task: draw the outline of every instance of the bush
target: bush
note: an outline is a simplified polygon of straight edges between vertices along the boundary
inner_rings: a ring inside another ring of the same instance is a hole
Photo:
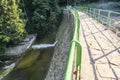
[[[31,25],[27,24],[26,29],[29,33],[36,33],[41,37],[42,37],[52,31],[57,28],[58,25],[57,25],[60,21],[59,17],[61,13],[61,10],[58,5],[56,1],[57,0],[51,0],[53,1],[49,0],[31,0],[31,3],[29,0],[29,4],[27,0],[25,2],[27,10],[28,8],[28,12],[30,12],[31,16],[30,21]]]
[[[20,41],[24,36],[25,32],[26,34],[25,29],[25,27],[24,29],[26,22],[25,24],[25,19],[21,18],[22,11],[19,7],[19,1],[17,0],[0,0],[0,14],[1,12],[0,17],[0,52],[3,52],[6,47],[6,45],[10,42],[16,43]]]

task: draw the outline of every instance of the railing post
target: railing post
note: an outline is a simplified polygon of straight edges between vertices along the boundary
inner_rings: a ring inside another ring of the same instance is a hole
[[[86,14],[90,13],[89,12],[88,8],[86,8]]]
[[[87,13],[87,7],[85,7],[85,13]]]
[[[83,7],[83,11],[85,12],[85,7]]]
[[[90,13],[89,11],[91,17],[91,7],[90,9]]]
[[[107,27],[106,25],[105,29],[109,29],[108,28],[110,25],[110,19],[111,11],[108,12],[107,21]]]
[[[98,13],[98,20],[100,23],[100,14],[101,10],[99,8]]]
[[[93,18],[95,18],[95,9],[94,7],[93,14]]]

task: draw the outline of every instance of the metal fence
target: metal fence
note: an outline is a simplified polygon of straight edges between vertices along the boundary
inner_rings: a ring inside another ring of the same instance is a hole
[[[72,38],[71,45],[70,52],[67,65],[65,74],[64,79],[65,80],[79,80],[80,79],[80,75],[81,63],[82,48],[79,42],[80,36],[80,22],[78,12],[77,10],[71,10],[71,11],[74,16],[75,19],[74,22],[75,20],[74,29],[75,27],[74,31],[73,40]],[[73,73],[74,72],[76,73]]]
[[[93,8],[85,7],[79,7],[79,10],[83,11],[87,14],[95,19],[104,25],[105,25],[105,29],[110,29],[117,33],[120,33],[120,13],[118,12],[111,11],[109,10],[105,10]]]

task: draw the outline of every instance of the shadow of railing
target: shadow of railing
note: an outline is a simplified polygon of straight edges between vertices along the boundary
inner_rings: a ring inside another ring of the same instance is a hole
[[[104,37],[108,40],[108,42],[112,44],[112,45],[115,49],[107,53],[106,54],[103,48],[95,36],[95,32],[94,34],[92,31],[87,23],[88,22],[84,20],[84,21],[86,25],[90,31],[92,36],[96,42],[100,49],[103,55],[95,59],[93,59],[91,50],[88,44],[87,38],[85,37],[87,37],[84,32],[83,26],[81,27],[82,29],[84,38],[87,46],[88,52],[90,59],[93,70],[95,76],[95,80],[99,80],[98,79],[95,67],[95,62],[100,59],[104,57],[107,59],[107,62],[109,66],[112,71],[112,72],[114,75],[116,80],[118,80],[118,75],[117,74],[111,65],[110,62],[109,58],[107,56],[111,54],[120,48],[120,47],[116,47],[108,37],[97,27],[99,26],[97,26],[91,21],[90,21],[90,17],[88,15],[89,22],[90,22],[98,29],[98,32],[101,32]],[[86,14],[86,16],[87,16],[87,15]],[[85,16],[85,18],[86,18],[86,17]],[[83,18],[82,17],[82,19],[83,19]],[[103,29],[103,31],[104,31],[104,30]],[[90,35],[90,34],[89,33],[89,35]]]

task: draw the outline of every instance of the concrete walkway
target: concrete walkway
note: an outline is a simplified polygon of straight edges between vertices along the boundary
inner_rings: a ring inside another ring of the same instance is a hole
[[[79,12],[81,24],[81,41],[80,41],[83,48],[82,53],[82,61],[81,76],[81,80],[120,80],[120,38],[115,35],[111,30],[104,30],[104,25],[103,25],[99,23],[95,20],[91,18],[85,14],[81,12]]]

